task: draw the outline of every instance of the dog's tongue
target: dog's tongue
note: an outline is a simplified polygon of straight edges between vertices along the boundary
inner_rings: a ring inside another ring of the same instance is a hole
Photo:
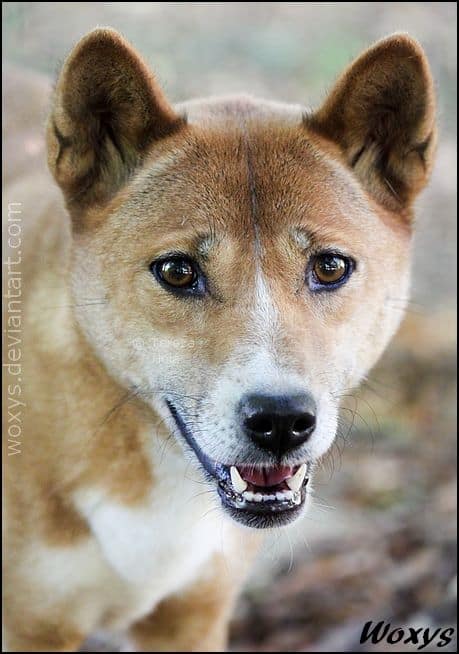
[[[290,466],[281,466],[270,468],[261,468],[255,469],[249,466],[238,467],[239,473],[244,480],[256,486],[266,487],[275,486],[281,483],[293,475],[293,468]]]

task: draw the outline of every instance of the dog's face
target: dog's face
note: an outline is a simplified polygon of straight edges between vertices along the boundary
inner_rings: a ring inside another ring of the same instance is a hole
[[[134,52],[113,32],[98,29],[80,43],[67,61],[58,85],[48,133],[50,166],[65,193],[74,228],[72,284],[80,327],[112,375],[155,408],[204,472],[233,518],[253,527],[282,525],[301,514],[314,463],[330,447],[335,435],[340,397],[354,387],[376,361],[398,325],[408,290],[411,202],[428,178],[434,144],[432,84],[423,54],[413,40],[399,36],[385,40],[366,53],[346,72],[321,110],[308,116],[298,109],[241,98],[189,104],[173,111]],[[100,62],[114,62],[107,71]]]

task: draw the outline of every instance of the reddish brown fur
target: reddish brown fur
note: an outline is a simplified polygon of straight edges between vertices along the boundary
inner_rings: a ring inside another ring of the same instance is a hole
[[[259,298],[253,281],[261,268],[281,326],[271,339],[276,355],[293,373],[323,375],[323,360],[335,362],[351,385],[377,360],[400,319],[388,309],[387,297],[407,282],[412,203],[431,171],[435,141],[433,84],[426,60],[418,44],[405,35],[390,37],[367,51],[344,73],[320,111],[306,116],[296,109],[242,98],[192,103],[173,110],[137,53],[113,30],[95,30],[78,44],[65,64],[57,84],[47,130],[49,167],[64,195],[71,218],[71,229],[61,202],[44,174],[32,168],[28,179],[30,222],[24,226],[24,367],[27,408],[24,418],[25,443],[20,457],[6,457],[7,525],[5,624],[9,651],[68,651],[76,649],[92,627],[107,626],[131,609],[129,587],[103,569],[101,585],[81,593],[64,580],[55,587],[61,601],[42,604],[40,597],[49,596],[46,561],[99,547],[89,523],[77,505],[78,493],[97,488],[118,505],[133,511],[146,506],[148,496],[162,485],[160,461],[151,461],[151,437],[180,453],[160,413],[140,391],[134,393],[127,374],[136,375],[142,389],[143,351],[153,352],[157,341],[170,339],[181,354],[177,366],[187,382],[193,369],[217,378],[223,366],[241,343],[251,348],[259,335],[247,318]],[[149,651],[220,651],[224,646],[229,614],[255,548],[249,537],[228,557],[239,565],[235,574],[224,574],[221,557],[214,556],[192,583],[166,595],[131,632],[138,646]],[[157,256],[172,250],[188,251],[204,266],[212,287],[209,300],[189,307],[152,283],[148,266]],[[304,299],[304,270],[307,251],[331,245],[350,250],[363,271],[338,294]],[[354,369],[344,371],[344,360],[352,347]],[[311,243],[303,248],[297,234],[306,234]],[[146,347],[136,349],[132,342],[141,339]],[[379,283],[384,268],[388,287]],[[34,559],[46,551],[50,559]],[[126,606],[117,602],[125,594]]]

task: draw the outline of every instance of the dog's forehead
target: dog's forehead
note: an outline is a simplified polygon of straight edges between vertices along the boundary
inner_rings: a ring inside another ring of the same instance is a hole
[[[153,221],[155,227],[164,226],[164,233],[203,234],[201,248],[209,250],[212,243],[211,235],[226,235],[240,240],[252,239],[255,231],[259,238],[287,235],[299,245],[305,246],[309,234],[316,234],[338,242],[345,225],[348,236],[379,222],[357,180],[339,159],[339,155],[322,147],[318,137],[308,132],[302,120],[303,112],[300,107],[257,102],[240,98],[227,101],[187,104],[187,115],[190,120],[187,130],[170,146],[153,153],[132,188],[133,208],[141,220]]]

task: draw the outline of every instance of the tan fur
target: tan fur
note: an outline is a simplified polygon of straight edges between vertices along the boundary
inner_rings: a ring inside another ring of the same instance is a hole
[[[223,463],[229,449],[242,458],[240,441],[218,442],[228,389],[245,388],[260,366],[253,357],[258,352],[289,383],[303,379],[320,400],[326,419],[314,456],[324,453],[332,440],[340,392],[358,383],[381,354],[400,321],[401,305],[390,302],[408,293],[412,203],[431,171],[435,138],[432,81],[422,49],[406,35],[390,37],[363,54],[343,75],[322,108],[312,115],[293,107],[243,97],[194,101],[172,109],[137,53],[111,30],[95,30],[74,48],[59,77],[47,126],[49,168],[63,192],[70,218],[42,165],[19,158],[7,191],[7,201],[23,204],[22,294],[23,312],[23,441],[19,455],[5,454],[6,517],[5,562],[5,626],[8,651],[72,651],[98,627],[128,630],[140,651],[222,651],[230,612],[260,538],[225,521],[225,547],[199,559],[199,519],[179,559],[159,564],[158,580],[128,581],[117,568],[94,521],[105,506],[129,525],[130,516],[149,516],[149,507],[168,503],[164,484],[180,464],[184,454],[158,396],[166,389],[185,398],[192,413],[197,393],[205,398],[194,425],[204,447],[220,451]],[[190,252],[205,267],[211,296],[204,302],[185,302],[170,295],[154,282],[148,268],[151,261],[168,251]],[[304,297],[305,261],[312,248],[342,247],[358,261],[357,272],[339,293]],[[24,149],[32,123],[38,124],[44,93],[38,93],[37,116],[17,116],[11,151]],[[211,498],[195,499],[204,484],[197,461],[192,461],[189,474],[197,476],[196,491],[183,501],[202,502],[203,513],[214,509]],[[170,515],[170,548],[180,541],[180,525],[173,509]],[[179,470],[187,485],[188,467]],[[17,380],[7,374],[5,388]],[[154,534],[158,543],[169,534]]]
[[[179,652],[194,651],[224,651],[227,640],[228,622],[238,590],[229,588],[228,583],[216,583],[216,579],[228,581],[228,571],[225,560],[217,556],[209,565],[208,579],[186,592],[160,603],[153,613],[142,620],[133,627],[132,634],[141,651],[175,651]]]

